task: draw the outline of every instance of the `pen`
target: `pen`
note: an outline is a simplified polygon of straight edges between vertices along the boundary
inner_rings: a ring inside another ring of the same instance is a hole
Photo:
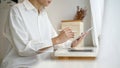
[[[62,31],[62,29],[57,30],[60,31]],[[71,31],[74,32],[78,32],[76,31]]]
[[[88,32],[94,28],[92,27],[90,28],[85,32]]]

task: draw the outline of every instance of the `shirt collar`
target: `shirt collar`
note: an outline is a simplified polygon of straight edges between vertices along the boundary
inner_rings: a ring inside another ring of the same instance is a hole
[[[36,9],[28,0],[24,0],[23,5],[24,3],[25,8],[28,10]]]
[[[37,11],[37,9],[28,1],[30,0],[24,0],[23,5],[24,3],[25,8],[28,10],[33,10]],[[44,7],[41,11],[41,13],[43,13],[45,9]]]

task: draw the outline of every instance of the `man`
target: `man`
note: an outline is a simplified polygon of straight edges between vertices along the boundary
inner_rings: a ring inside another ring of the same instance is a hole
[[[58,44],[67,43],[67,40],[74,37],[74,34],[70,28],[65,28],[61,31],[59,35],[57,35],[57,34],[53,28],[50,22],[46,12],[44,8],[50,4],[52,0],[24,0],[24,2],[22,3],[20,3],[12,7],[10,11],[9,18],[8,26],[9,30],[6,37],[8,37],[7,38],[11,44],[12,47],[9,52],[3,60],[2,64],[2,68],[31,68],[37,64],[38,64],[42,61],[39,61],[46,56],[51,56],[46,54],[48,54],[48,52],[53,52],[53,46],[57,46]],[[81,42],[81,41],[86,35],[87,34],[83,34],[80,38],[72,42],[71,48],[72,47],[78,46],[76,45]]]

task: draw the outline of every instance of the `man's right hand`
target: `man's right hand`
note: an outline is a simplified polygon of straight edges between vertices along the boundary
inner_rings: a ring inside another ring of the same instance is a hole
[[[63,29],[57,37],[53,38],[53,41],[56,41],[52,43],[58,44],[63,43],[70,39],[70,38],[74,38],[74,32],[72,32],[72,30],[68,27],[67,27]]]

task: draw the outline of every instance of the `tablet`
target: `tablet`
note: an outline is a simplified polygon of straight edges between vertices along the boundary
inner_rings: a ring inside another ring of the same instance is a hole
[[[86,31],[83,33],[84,34],[89,32],[94,28],[92,27],[90,28]],[[77,38],[78,41],[80,38],[80,37],[82,34]]]

